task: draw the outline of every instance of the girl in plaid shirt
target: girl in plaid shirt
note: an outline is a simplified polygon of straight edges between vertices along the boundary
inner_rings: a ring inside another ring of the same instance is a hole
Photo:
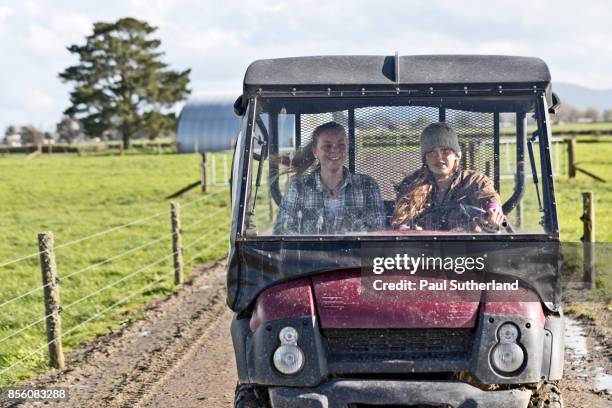
[[[345,166],[347,154],[346,132],[343,126],[335,122],[328,122],[314,129],[311,141],[296,154],[291,164],[291,171],[296,174],[289,182],[280,206],[280,210],[273,229],[275,235],[305,235],[338,234],[382,230],[386,228],[384,205],[378,184],[373,178],[362,174],[351,174]],[[312,172],[306,172],[313,167]]]

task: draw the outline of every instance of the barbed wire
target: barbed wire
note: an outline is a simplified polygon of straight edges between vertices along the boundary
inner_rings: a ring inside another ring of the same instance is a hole
[[[17,331],[12,333],[12,334],[1,339],[0,340],[0,344],[28,329],[42,322],[49,317],[53,315],[54,312],[50,313],[37,320],[25,327],[24,327]]]
[[[136,251],[153,245],[165,239],[169,239],[172,235],[167,236],[163,236],[157,239],[148,242],[144,244],[126,251],[120,254],[105,260],[88,266],[82,269],[69,274],[65,276],[61,277],[61,280],[65,280],[84,272],[95,268],[104,264],[109,263],[115,260],[125,256]],[[20,299],[46,287],[53,283],[50,282],[13,298],[0,304],[0,308],[1,308]]]
[[[211,214],[210,214],[203,218],[197,220],[186,226],[182,227],[182,229],[186,230],[203,222],[223,212],[229,210],[226,208],[222,208],[217,211]]]
[[[200,252],[206,249],[211,248],[215,246],[224,241],[227,241],[227,237],[223,237],[223,238],[217,240],[205,246],[204,248],[200,249]],[[189,259],[187,262],[187,263],[191,263],[194,259],[201,255],[202,254],[197,254]]]
[[[82,322],[63,333],[62,336],[66,336],[76,330],[77,328],[102,315],[108,311],[116,307],[122,303],[149,288],[161,282],[164,278],[162,277],[151,283],[142,287],[137,291],[123,298],[117,302],[103,310],[99,312]],[[8,367],[0,371],[0,375],[5,373],[17,365],[21,363],[30,358],[36,354],[40,353],[43,349],[56,342],[56,339],[53,339],[37,349],[33,352],[22,358]]]
[[[142,223],[158,217],[165,214],[168,214],[168,210],[164,212],[161,212],[145,218],[137,220],[121,225],[104,230],[63,244],[58,245],[54,247],[55,250],[64,248],[68,246],[72,245],[97,237],[108,234],[108,233],[134,225]],[[34,253],[15,260],[2,263],[0,263],[0,267],[2,267],[27,259],[38,256],[45,251],[41,251]]]
[[[126,280],[151,267],[161,263],[178,253],[175,251],[171,253],[119,279],[63,307],[62,310],[70,308],[94,296],[99,293],[116,285]],[[84,272],[93,268],[112,261],[135,251],[151,245],[169,237],[165,236],[141,245],[116,256],[74,272],[61,279],[66,279],[80,273]],[[10,335],[0,339],[0,344],[15,336],[42,322],[53,314],[51,313],[39,319],[15,332]],[[191,247],[204,239],[209,237],[212,232],[218,232],[222,228],[218,228],[209,233],[198,238],[186,245],[181,246],[183,251]],[[0,307],[4,306],[21,297],[26,296],[34,291],[42,289],[50,285],[50,283],[20,296],[3,303]],[[205,246],[202,250],[212,247],[228,239],[224,237]],[[193,261],[199,255],[196,255],[187,262]]]
[[[176,252],[171,253],[171,254],[161,258],[156,261],[141,268],[103,287],[67,305],[62,307],[62,310],[67,309],[107,289],[116,285],[121,282],[126,280],[151,267],[161,263],[165,260],[171,256],[173,256]],[[39,319],[15,332],[10,335],[0,339],[0,343],[1,343],[32,327],[40,323],[53,314],[51,313]]]
[[[190,201],[186,203],[181,204],[181,207],[184,208],[188,207],[192,205],[205,199],[207,199],[215,196],[222,193],[227,192],[227,189],[222,189],[213,193],[207,193],[206,195]]]
[[[169,210],[154,214],[148,217],[130,222],[95,233],[66,243],[55,246],[54,249],[60,249],[94,238],[105,235],[111,232],[142,223],[161,216],[168,213]],[[40,255],[44,251],[40,251],[12,260],[0,263],[0,268],[6,266],[25,260],[35,257]],[[182,205],[183,208],[190,206],[200,201],[217,195],[225,191],[221,190],[190,201]]]
[[[158,260],[143,267],[103,287],[81,298],[61,308],[67,309],[88,299],[99,293],[124,281],[151,267],[163,262],[172,256],[174,256],[176,252],[172,252],[172,253],[159,259]]]

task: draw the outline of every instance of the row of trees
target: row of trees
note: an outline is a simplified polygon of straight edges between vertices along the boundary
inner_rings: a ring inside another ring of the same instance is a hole
[[[78,63],[67,68],[58,75],[62,81],[74,85],[70,95],[71,105],[63,112],[66,116],[57,126],[58,139],[70,142],[82,134],[105,139],[120,137],[125,148],[130,148],[132,137],[145,136],[154,139],[161,135],[173,132],[176,125],[176,116],[171,110],[177,102],[185,100],[191,91],[188,87],[190,70],[178,71],[171,70],[160,58],[165,54],[159,50],[162,41],[152,37],[157,28],[133,18],[123,18],[113,23],[98,22],[94,24],[93,32],[85,38],[85,45],[70,45],[67,50],[79,57]],[[46,135],[32,126],[6,128],[5,135],[10,136],[16,134],[21,135],[21,143],[42,143]]]
[[[558,123],[575,123],[581,120],[584,120],[592,122],[612,122],[612,109],[608,109],[601,111],[593,107],[590,107],[584,110],[578,109],[566,103],[562,103],[557,112],[553,117],[553,120]]]
[[[54,133],[48,132],[44,132],[32,125],[17,126],[11,125],[4,130],[5,141],[9,142],[10,137],[19,136],[18,142],[22,144],[43,144],[49,142],[73,143],[77,139],[86,137],[82,131],[81,126],[78,121],[65,116],[57,125]]]

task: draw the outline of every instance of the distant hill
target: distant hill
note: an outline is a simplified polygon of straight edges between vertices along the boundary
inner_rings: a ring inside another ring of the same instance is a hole
[[[573,84],[560,82],[553,82],[553,90],[560,98],[562,102],[565,102],[574,107],[583,110],[589,107],[594,107],[601,111],[608,109],[612,109],[612,89],[604,90],[600,90],[592,89]]]

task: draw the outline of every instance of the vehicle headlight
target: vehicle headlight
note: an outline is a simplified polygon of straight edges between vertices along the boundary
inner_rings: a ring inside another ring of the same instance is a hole
[[[499,327],[498,332],[499,343],[494,346],[491,355],[492,365],[501,372],[506,373],[512,373],[517,371],[522,365],[525,359],[525,354],[521,346],[517,343],[520,333],[518,328],[513,323],[505,323]]]
[[[506,323],[501,326],[498,331],[500,343],[516,343],[518,338],[519,334],[518,328],[514,324],[510,323]]]
[[[297,330],[292,327],[288,326],[282,329],[279,333],[279,339],[282,345],[283,344],[288,344],[297,345],[298,335],[298,334]]]
[[[280,330],[279,334],[279,338],[281,345],[275,352],[273,356],[273,362],[276,369],[281,373],[289,375],[294,374],[301,370],[304,364],[304,355],[301,349],[297,345],[297,341],[299,336],[297,330],[289,325]]]
[[[517,343],[501,343],[496,345],[493,349],[491,359],[492,357],[492,362],[496,369],[502,372],[508,373],[512,373],[518,370],[524,362],[524,353],[522,348]]]
[[[296,345],[281,345],[275,352],[273,356],[274,367],[281,373],[289,375],[294,374],[301,370],[304,364],[304,356],[302,350]]]

